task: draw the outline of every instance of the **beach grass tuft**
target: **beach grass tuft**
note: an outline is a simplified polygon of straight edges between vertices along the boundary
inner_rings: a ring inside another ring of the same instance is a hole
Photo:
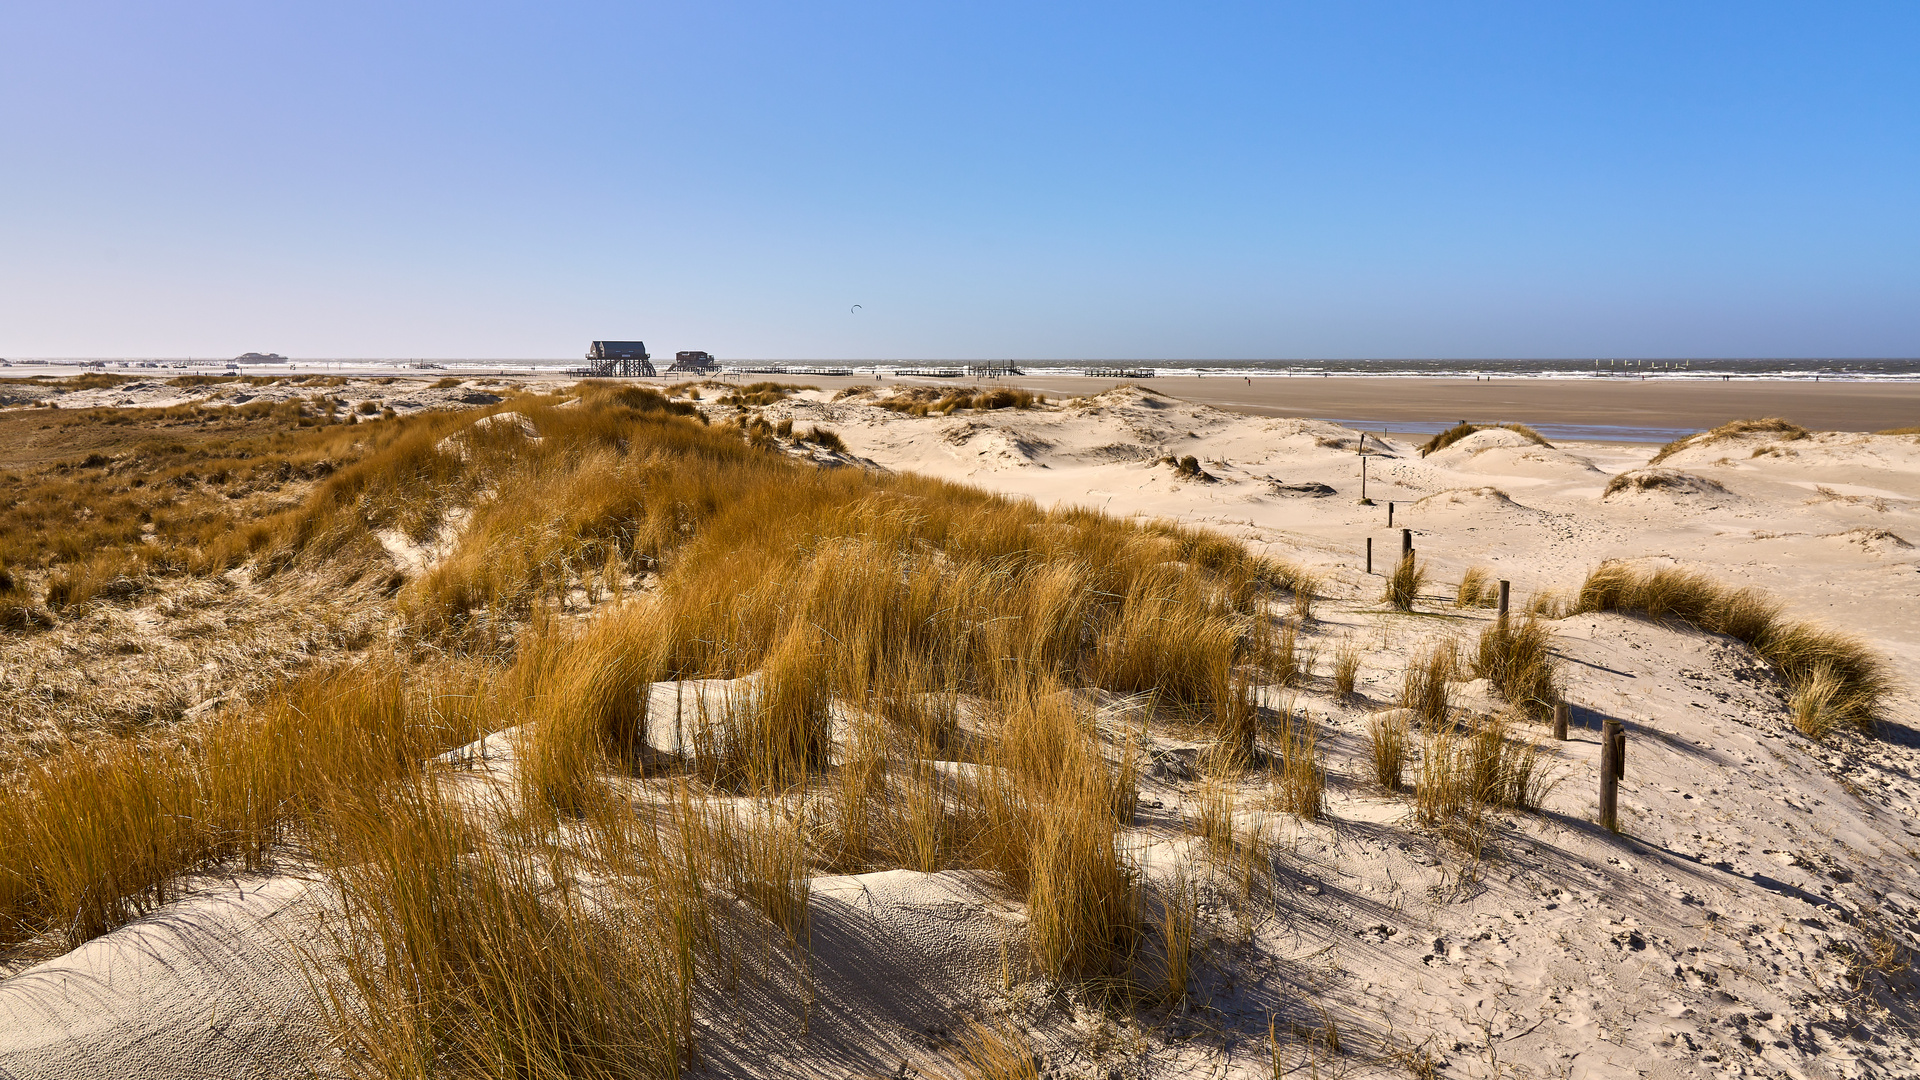
[[[1621,562],[1607,562],[1590,571],[1571,607],[1571,613],[1618,612],[1725,635],[1747,644],[1774,669],[1814,715],[1824,718],[1816,727],[1825,732],[1840,724],[1871,732],[1883,701],[1895,686],[1884,661],[1853,636],[1809,622],[1787,619],[1779,603],[1751,588],[1731,588],[1701,574],[1677,568],[1638,569]]]

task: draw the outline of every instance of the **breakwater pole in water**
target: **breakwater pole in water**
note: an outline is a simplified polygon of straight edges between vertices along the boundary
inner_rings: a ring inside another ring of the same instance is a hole
[[[1618,781],[1624,777],[1625,729],[1617,719],[1609,718],[1604,721],[1601,740],[1599,823],[1610,831],[1618,832]]]

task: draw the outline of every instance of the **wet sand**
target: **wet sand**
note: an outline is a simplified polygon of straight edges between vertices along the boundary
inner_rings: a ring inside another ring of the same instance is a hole
[[[1238,377],[1162,377],[1143,381],[1079,377],[1021,377],[1004,380],[887,379],[885,383],[912,382],[933,385],[1017,385],[1060,397],[1096,394],[1130,381],[1185,400],[1249,414],[1391,424],[1444,426],[1461,421],[1649,429],[1647,441],[1664,442],[1676,433],[1714,427],[1734,419],[1779,416],[1814,430],[1874,431],[1920,425],[1920,382],[1885,383],[1758,380],[1726,382],[1641,379],[1593,380],[1511,378],[1482,381],[1463,378],[1269,376],[1246,381]],[[876,386],[872,378],[736,376],[737,382],[760,378],[814,385],[831,390],[857,385]]]
[[[1140,384],[1189,401],[1251,414],[1348,420],[1448,424],[1458,421],[1586,425],[1665,429],[1705,429],[1739,418],[1780,416],[1811,429],[1865,431],[1920,425],[1920,383],[1769,381],[1727,382],[1664,380],[1610,380],[1317,377],[1253,378],[1165,377]],[[1119,385],[1117,380],[1083,378],[1017,379],[1013,381],[1052,394],[1091,394]]]

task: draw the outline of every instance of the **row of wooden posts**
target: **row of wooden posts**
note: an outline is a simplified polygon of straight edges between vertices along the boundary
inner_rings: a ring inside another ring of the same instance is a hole
[[[1605,718],[1603,724],[1601,740],[1600,789],[1600,823],[1610,831],[1618,832],[1618,781],[1623,779],[1626,748],[1626,735],[1624,727],[1616,718]],[[1562,699],[1553,703],[1553,739],[1565,742],[1569,737],[1570,704]],[[1503,626],[1508,622],[1510,603],[1510,581],[1502,578],[1498,583],[1497,621]],[[1410,527],[1401,529],[1401,557],[1403,561],[1415,556]],[[1366,573],[1373,574],[1373,539],[1369,536],[1366,540]],[[1392,525],[1393,503],[1388,502],[1388,526]]]

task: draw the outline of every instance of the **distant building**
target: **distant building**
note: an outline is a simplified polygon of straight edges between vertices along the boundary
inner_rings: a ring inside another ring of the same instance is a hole
[[[676,361],[668,370],[668,374],[709,374],[716,373],[721,369],[718,363],[709,353],[702,351],[681,351],[676,354]]]
[[[658,374],[651,362],[643,341],[593,341],[587,355],[588,364],[582,373],[589,377],[652,377]]]
[[[287,363],[287,357],[273,353],[264,354],[256,352],[246,352],[230,362],[237,364],[270,364]]]

